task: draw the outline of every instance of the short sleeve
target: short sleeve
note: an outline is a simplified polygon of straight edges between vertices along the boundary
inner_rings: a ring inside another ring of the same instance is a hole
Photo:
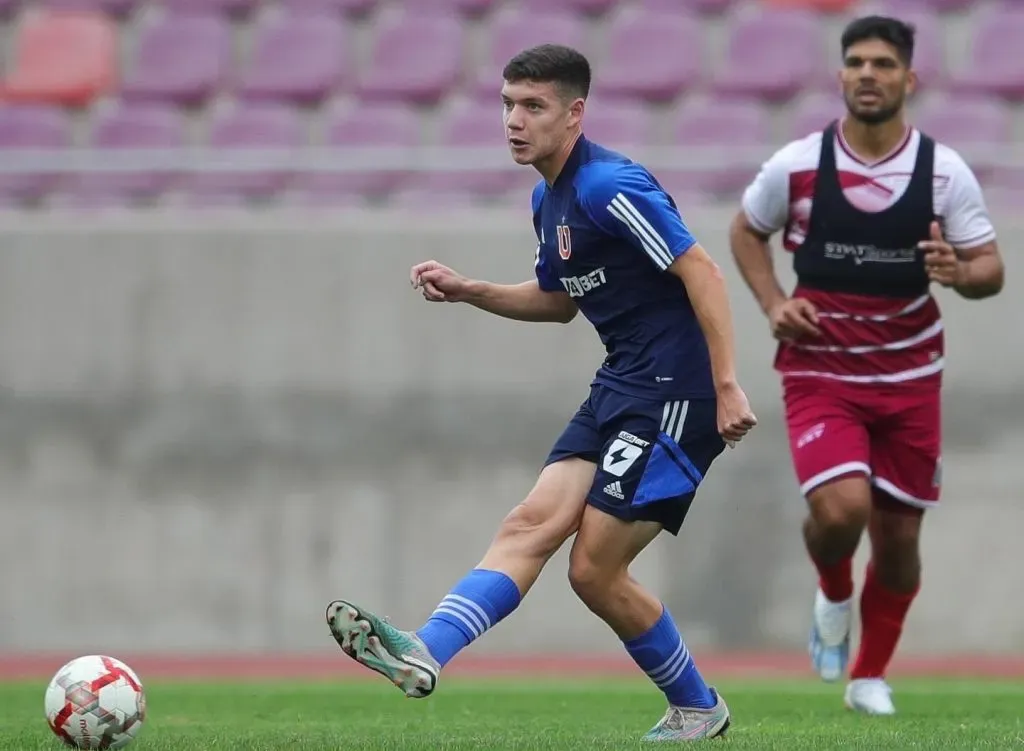
[[[564,291],[561,281],[552,271],[550,267],[546,262],[542,253],[540,244],[538,244],[535,255],[534,270],[536,278],[541,289],[549,292],[560,291]]]
[[[538,219],[545,188],[544,180],[540,180],[535,186],[531,196],[531,205],[535,230],[538,241],[534,261],[534,272],[540,288],[546,292],[565,291],[560,280],[552,271],[541,253],[541,246],[544,241],[543,230]]]
[[[673,200],[651,177],[643,167],[634,163],[593,163],[577,182],[580,201],[591,219],[602,230],[626,241],[643,254],[663,271],[697,242],[684,222]]]
[[[938,210],[944,221],[944,235],[946,240],[955,247],[964,249],[977,247],[996,239],[996,232],[988,212],[981,187],[974,173],[960,155],[948,148],[943,156],[947,159],[949,179],[946,194],[945,206]]]
[[[772,234],[783,229],[789,220],[790,206],[789,185],[790,177],[791,151],[796,147],[793,143],[776,152],[763,164],[755,178],[746,188],[742,197],[742,208],[749,223],[753,228],[767,235]]]

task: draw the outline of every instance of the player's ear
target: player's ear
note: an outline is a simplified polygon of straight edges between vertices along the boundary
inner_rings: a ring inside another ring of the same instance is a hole
[[[918,84],[918,78],[915,70],[910,69],[907,76],[906,93],[908,97],[912,96],[916,91]]]
[[[581,98],[577,98],[571,103],[569,108],[570,120],[570,125],[573,126],[579,124],[582,119],[585,109],[585,100]]]

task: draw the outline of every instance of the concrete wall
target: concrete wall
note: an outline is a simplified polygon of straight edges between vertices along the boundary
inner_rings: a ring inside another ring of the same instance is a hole
[[[582,318],[569,326],[519,324],[453,305],[427,305],[407,284],[409,265],[434,256],[469,274],[510,282],[530,277],[534,243],[526,212],[461,215],[362,213],[330,217],[266,213],[213,219],[161,215],[102,219],[9,217],[0,224],[0,544],[0,650],[60,649],[179,650],[307,650],[330,644],[322,619],[324,604],[343,593],[377,607],[401,624],[418,625],[455,579],[476,562],[497,523],[531,486],[538,464],[579,402],[602,355],[597,338]],[[1011,279],[997,300],[972,304],[942,293],[949,329],[944,507],[926,521],[926,583],[909,625],[908,651],[1014,651],[1024,646],[1024,566],[1019,545],[1024,479],[1024,340],[1014,262],[1024,223],[1007,215],[998,221]],[[728,260],[725,233],[731,208],[687,212],[698,237],[722,259],[732,286],[742,380],[763,423],[747,442],[717,463],[679,539],[661,539],[639,561],[636,573],[670,603],[694,647],[799,648],[804,642],[813,577],[798,536],[803,509],[787,455],[767,327]],[[481,650],[619,649],[610,632],[572,599],[562,554],[515,616],[476,647]]]

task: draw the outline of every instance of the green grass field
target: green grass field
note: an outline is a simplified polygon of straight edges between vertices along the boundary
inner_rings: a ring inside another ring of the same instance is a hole
[[[452,678],[427,700],[407,700],[383,682],[153,683],[147,687],[149,715],[138,740],[129,747],[138,751],[240,749],[437,751],[449,749],[564,751],[571,749],[636,749],[650,746],[637,741],[664,711],[661,696],[646,682],[629,679],[595,679],[586,682],[465,680]],[[788,751],[836,749],[1024,749],[1024,683],[931,680],[894,682],[900,716],[891,719],[853,716],[841,706],[842,686],[796,681],[723,682],[719,686],[733,713],[733,726],[721,747],[731,749],[784,749]],[[45,723],[41,706],[45,682],[0,683],[3,708],[0,726],[0,748],[27,751],[62,748]]]

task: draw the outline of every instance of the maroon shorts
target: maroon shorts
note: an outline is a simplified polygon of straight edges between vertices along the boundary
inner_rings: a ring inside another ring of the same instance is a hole
[[[920,508],[932,507],[938,502],[941,482],[941,408],[939,388],[934,383],[902,384],[897,388],[879,388],[809,377],[783,377],[783,389],[791,453],[802,494],[806,496],[818,486],[838,478],[858,474],[868,476],[873,486],[899,501]]]

